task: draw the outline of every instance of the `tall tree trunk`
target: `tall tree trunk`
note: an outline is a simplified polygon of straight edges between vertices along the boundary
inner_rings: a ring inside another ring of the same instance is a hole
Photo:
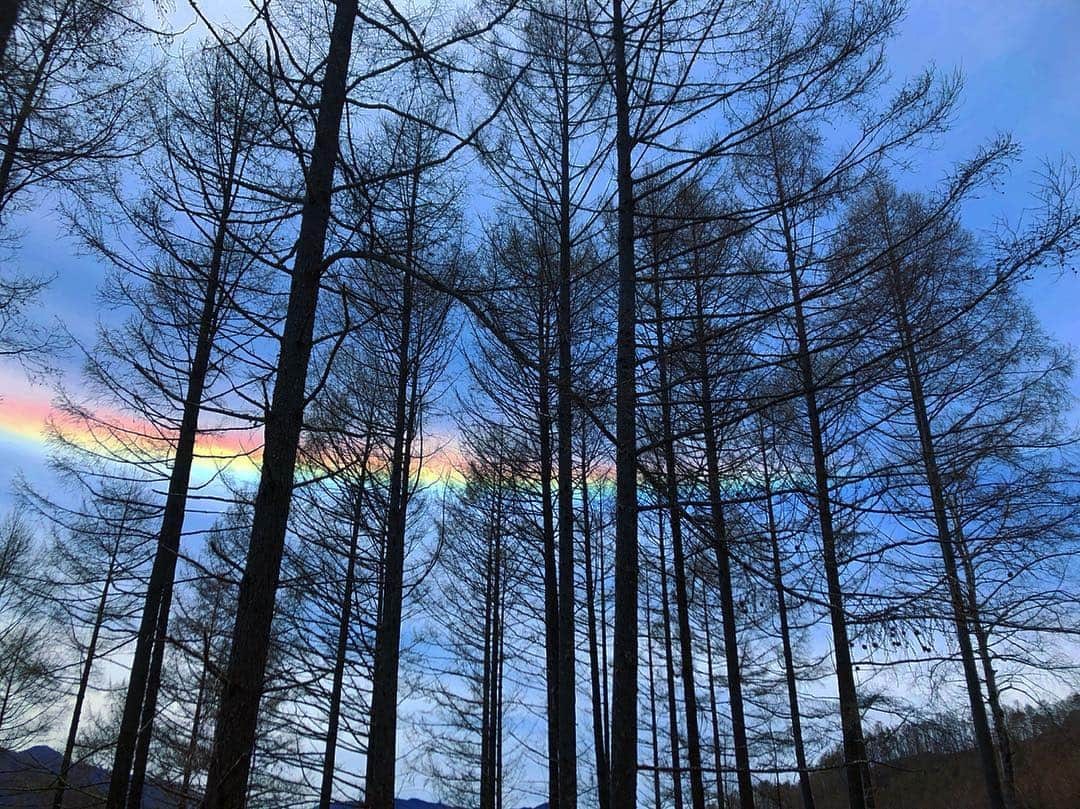
[[[612,804],[620,809],[635,809],[637,800],[638,604],[638,532],[636,414],[636,289],[634,220],[633,153],[634,145],[630,127],[630,105],[623,0],[612,0],[612,35],[616,122],[618,283],[617,288],[617,339],[615,365],[616,477],[615,600],[611,738],[612,780]]]
[[[546,704],[548,762],[548,807],[558,807],[559,795],[559,604],[556,538],[552,492],[553,477],[552,424],[550,401],[550,365],[547,334],[546,295],[542,291],[538,307],[539,391],[538,414],[541,498],[541,525],[543,546]]]
[[[544,604],[548,801],[550,807],[558,807],[559,785],[558,763],[559,759],[558,689],[559,677],[559,604],[557,560],[558,554],[552,491],[554,479],[552,438],[551,381],[547,307],[547,285],[542,283],[537,304],[538,391],[537,414],[539,457]]]
[[[503,776],[504,756],[503,725],[505,692],[504,687],[505,659],[505,616],[507,593],[507,588],[503,582],[499,588],[498,612],[499,618],[497,630],[497,665],[495,673],[495,718],[494,729],[495,741],[494,764],[494,786],[495,798],[494,809],[503,809],[504,780]],[[499,514],[496,523],[497,527],[498,557],[501,566],[503,562],[503,502],[501,494],[498,503]],[[500,487],[503,482],[500,465]],[[503,571],[500,567],[500,578]]]
[[[962,589],[947,515],[944,489],[939,472],[931,425],[925,399],[923,381],[907,311],[907,301],[899,287],[899,268],[893,264],[892,271],[897,324],[908,382],[911,402],[918,432],[923,465],[930,494],[939,548],[941,552],[954,626],[958,642],[975,735],[990,809],[1005,809],[1005,800],[988,720],[981,690]]]
[[[645,593],[646,636],[647,652],[648,686],[652,762],[652,783],[654,795],[654,809],[658,809],[662,806],[661,777],[658,720],[656,705],[655,670],[653,648],[651,586],[646,578]]]
[[[151,661],[151,672],[156,673],[153,677],[153,688],[148,687],[140,718],[139,730],[132,767],[132,774],[126,801],[127,809],[142,809],[142,795],[149,758],[153,725],[156,715],[156,709],[160,678],[167,641],[166,635],[168,618],[167,614],[171,606],[171,596],[172,586],[170,585],[163,596],[157,621],[158,631],[154,643]]]
[[[582,425],[580,486],[581,490],[581,515],[585,577],[588,645],[590,673],[594,758],[595,758],[599,809],[611,809],[610,784],[607,743],[604,728],[604,717],[605,711],[601,681],[606,678],[606,670],[601,669],[595,601],[597,592],[593,563],[593,552],[590,497],[589,493],[585,425],[584,419]]]
[[[787,605],[780,554],[779,538],[774,511],[771,473],[769,467],[764,428],[759,433],[767,523],[772,552],[773,582],[777,597],[777,604],[789,706],[792,728],[792,738],[798,771],[803,809],[815,809],[815,803],[808,769],[801,723],[801,714],[799,705],[796,674],[789,627]]]
[[[783,189],[779,188],[780,210],[797,336],[798,362],[811,441],[814,468],[815,496],[822,542],[822,551],[835,661],[843,741],[845,774],[850,809],[874,809],[875,800],[862,726],[862,721],[851,655],[832,511],[829,476],[816,391],[816,386],[800,287],[799,273],[793,228],[789,219]]]
[[[492,759],[494,754],[492,728],[493,721],[492,714],[494,707],[492,696],[494,684],[495,637],[494,633],[495,613],[494,559],[491,545],[493,537],[489,534],[487,552],[485,563],[483,649],[481,680],[481,741],[480,750],[479,809],[494,809],[493,774]]]
[[[492,547],[490,554],[493,575],[490,599],[492,608],[490,686],[487,694],[489,725],[489,794],[487,800],[481,802],[481,808],[499,809],[501,793],[501,731],[503,626],[502,612],[504,603],[502,573],[503,562],[502,539],[503,528],[501,488],[502,482],[500,473],[499,480],[500,494],[496,504],[496,512],[493,516]]]
[[[603,534],[604,523],[601,519],[600,529],[598,561],[599,565],[599,604],[600,608],[599,623],[600,657],[601,684],[604,738],[604,747],[608,755],[608,779],[610,788],[611,730],[610,691],[608,674],[611,669],[609,660],[608,625],[608,599],[606,543]]]
[[[559,222],[559,274],[557,314],[558,373],[557,396],[559,591],[559,687],[558,691],[559,763],[559,809],[576,809],[577,799],[575,581],[573,491],[572,357],[571,344],[572,318],[572,296],[569,86],[565,55],[561,78]]]
[[[348,645],[348,639],[352,616],[352,601],[356,577],[355,573],[366,478],[366,465],[370,447],[370,432],[365,448],[352,514],[350,540],[335,649],[334,665],[325,739],[319,802],[320,809],[330,809],[332,799],[336,762],[337,743],[339,731],[343,682]]]
[[[329,50],[321,90],[314,145],[307,173],[307,184],[271,408],[266,421],[264,456],[254,510],[251,541],[240,587],[231,650],[219,711],[204,803],[205,809],[242,809],[245,800],[260,701],[263,690],[274,609],[287,528],[299,440],[303,422],[307,378],[329,217],[334,173],[338,152],[357,0],[338,0],[335,6]]]
[[[0,67],[2,67],[11,38],[12,33],[17,21],[24,0],[8,0],[0,6]]]
[[[679,636],[681,673],[686,721],[686,738],[691,791],[692,809],[705,809],[705,799],[694,667],[693,641],[689,613],[690,609],[682,525],[682,512],[679,494],[671,402],[670,384],[659,273],[658,268],[654,273],[653,291],[656,320],[657,362],[658,367],[664,461],[664,486],[669,515],[676,595],[676,606]]]
[[[719,809],[727,809],[727,796],[724,778],[724,762],[721,747],[719,716],[713,662],[713,649],[710,616],[707,597],[703,602],[704,625],[706,646],[707,674],[709,685],[711,723],[714,758],[715,784],[717,796],[717,802]]]
[[[143,606],[113,761],[106,804],[109,809],[141,809],[147,753],[152,735],[177,562],[184,525],[188,492],[202,405],[213,346],[229,220],[232,210],[240,142],[238,137],[232,142],[220,214],[214,236],[195,349],[188,376],[188,383],[159,536]]]
[[[120,543],[126,528],[126,507],[118,527],[101,593],[99,599],[83,664],[63,755],[58,775],[57,784],[52,805],[54,809],[62,809],[69,771],[72,763],[83,707],[96,654],[98,641],[105,617],[110,592],[115,572]]]
[[[416,389],[410,396],[412,328],[415,281],[412,270],[414,260],[416,219],[420,177],[419,160],[417,155],[417,167],[411,178],[409,205],[407,220],[406,269],[403,280],[402,308],[397,361],[397,382],[385,557],[382,579],[382,608],[375,641],[368,749],[366,760],[366,804],[369,809],[393,809],[395,782],[400,644],[404,583],[404,565],[409,469],[411,458]]]
[[[661,514],[659,522],[658,542],[659,552],[659,570],[661,589],[661,618],[663,625],[667,703],[671,746],[670,754],[672,774],[672,792],[674,809],[683,809],[682,771],[680,757],[681,750],[674,665],[674,653],[671,626],[670,601],[663,518]]]
[[[754,790],[750,766],[749,747],[746,727],[737,631],[737,621],[730,562],[729,542],[725,518],[719,466],[719,449],[712,398],[712,376],[708,366],[708,338],[704,317],[704,304],[701,286],[698,282],[695,289],[696,307],[696,338],[701,390],[702,426],[706,459],[706,472],[710,511],[710,525],[718,572],[723,636],[734,749],[741,809],[754,809]]]
[[[42,46],[32,78],[26,84],[25,94],[16,113],[3,146],[3,153],[0,159],[0,219],[13,194],[11,189],[12,179],[16,159],[23,135],[29,122],[48,68],[52,53],[59,38],[63,23],[61,19]],[[15,16],[11,17],[11,27],[15,26]],[[17,15],[19,8],[15,7],[12,13]]]
[[[199,682],[188,745],[185,753],[183,770],[178,800],[177,809],[187,809],[195,767],[195,759],[202,730],[203,719],[208,681],[210,674],[208,667],[204,664],[200,669]],[[209,660],[210,654],[210,631],[204,637],[204,645],[203,649],[204,661]]]
[[[989,635],[981,619],[975,570],[958,517],[954,521],[956,546],[962,562],[965,574],[968,612],[972,630],[975,635],[997,741],[1002,783],[1007,809],[1015,809],[1019,804],[1016,788],[1015,766],[1012,739],[1008,728],[1006,714],[1002,704],[989,643]]]

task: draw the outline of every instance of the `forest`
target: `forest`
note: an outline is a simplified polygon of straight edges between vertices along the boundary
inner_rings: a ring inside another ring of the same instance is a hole
[[[0,514],[0,805],[28,809],[527,809],[1068,809],[1080,803],[1080,441],[1073,350],[1039,318],[1036,293],[1078,302],[1074,268],[1080,245],[1080,173],[1064,141],[1032,171],[1014,137],[991,129],[941,171],[935,151],[954,141],[965,81],[945,54],[911,72],[889,58],[912,9],[890,0],[0,0],[0,424],[15,423],[38,396],[32,432],[42,468],[24,471],[6,442]],[[1003,187],[1022,196],[1022,216],[997,215]],[[63,317],[50,302],[61,292],[77,304]]]

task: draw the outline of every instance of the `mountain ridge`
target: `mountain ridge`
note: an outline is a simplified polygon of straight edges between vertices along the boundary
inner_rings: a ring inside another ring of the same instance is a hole
[[[47,809],[51,808],[55,787],[55,777],[62,761],[61,753],[46,745],[37,745],[21,751],[13,751],[0,748],[0,804],[7,809]],[[69,787],[65,794],[64,809],[96,809],[100,804],[109,780],[109,773],[107,769],[84,763],[75,763],[69,771]],[[161,786],[149,783],[144,787],[143,809],[177,809],[177,798]],[[417,798],[400,798],[395,798],[395,809],[461,809],[439,802],[432,802]],[[331,804],[331,809],[358,809],[359,803],[350,801],[336,801]],[[529,809],[547,809],[546,802]]]

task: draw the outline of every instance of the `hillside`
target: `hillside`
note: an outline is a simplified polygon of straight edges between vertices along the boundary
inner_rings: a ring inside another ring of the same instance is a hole
[[[976,751],[969,750],[959,753],[930,753],[898,759],[874,767],[877,787],[877,809],[986,809],[985,789]],[[1080,710],[1072,710],[1059,723],[1015,744],[1018,793],[1022,809],[1076,809],[1080,804]],[[846,809],[847,799],[841,773],[836,770],[813,774],[812,781],[818,809]],[[779,809],[797,809],[802,806],[796,787],[781,785]],[[777,790],[773,788],[762,788],[760,806],[774,809],[777,805]]]
[[[53,796],[52,785],[61,760],[61,754],[48,746],[36,746],[20,752],[0,750],[0,805],[6,809],[51,809]],[[72,787],[65,794],[64,809],[97,809],[103,805],[103,790],[108,782],[108,770],[88,765],[76,765],[69,774]],[[176,809],[177,801],[164,790],[149,784],[144,791],[143,809]],[[443,804],[412,798],[398,798],[395,802],[396,809],[453,809]],[[354,809],[354,803],[341,802],[333,804],[333,809]],[[547,809],[545,803],[532,809]]]

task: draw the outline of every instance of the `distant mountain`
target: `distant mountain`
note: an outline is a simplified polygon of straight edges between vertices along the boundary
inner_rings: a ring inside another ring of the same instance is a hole
[[[411,798],[407,799],[403,798],[399,798],[395,800],[395,809],[459,809],[442,803],[434,803],[419,799]],[[331,809],[358,809],[359,804],[355,802],[336,802],[331,804]],[[548,805],[546,802],[530,809],[548,809]]]
[[[412,798],[397,798],[395,801],[395,809],[461,809],[457,807],[452,807],[442,803],[434,803],[420,799]],[[356,802],[335,802],[331,804],[331,809],[358,809],[360,805]],[[530,809],[548,809],[548,805],[546,802]]]
[[[427,801],[413,798],[407,799],[399,798],[395,800],[395,809],[455,809],[441,803],[434,803]],[[351,801],[345,802],[333,802],[330,809],[358,809],[359,803]]]
[[[0,749],[0,807],[7,809],[51,809],[56,778],[62,759],[62,754],[46,746],[36,746],[20,752]],[[64,809],[100,809],[109,780],[109,771],[86,764],[77,764],[69,772],[69,787],[65,794]],[[149,784],[144,788],[143,809],[175,809],[178,801],[163,788]],[[395,800],[395,809],[454,809],[454,807],[413,798]],[[335,802],[331,809],[357,809],[356,802]],[[548,809],[546,802],[532,809]]]
[[[55,778],[62,760],[61,753],[46,746],[36,746],[19,752],[0,749],[0,805],[8,809],[50,809],[55,787]],[[109,779],[109,771],[87,764],[76,764],[69,772],[64,804],[65,809],[97,809],[102,803]],[[176,801],[164,791],[149,783],[144,790],[143,809],[175,809]]]

